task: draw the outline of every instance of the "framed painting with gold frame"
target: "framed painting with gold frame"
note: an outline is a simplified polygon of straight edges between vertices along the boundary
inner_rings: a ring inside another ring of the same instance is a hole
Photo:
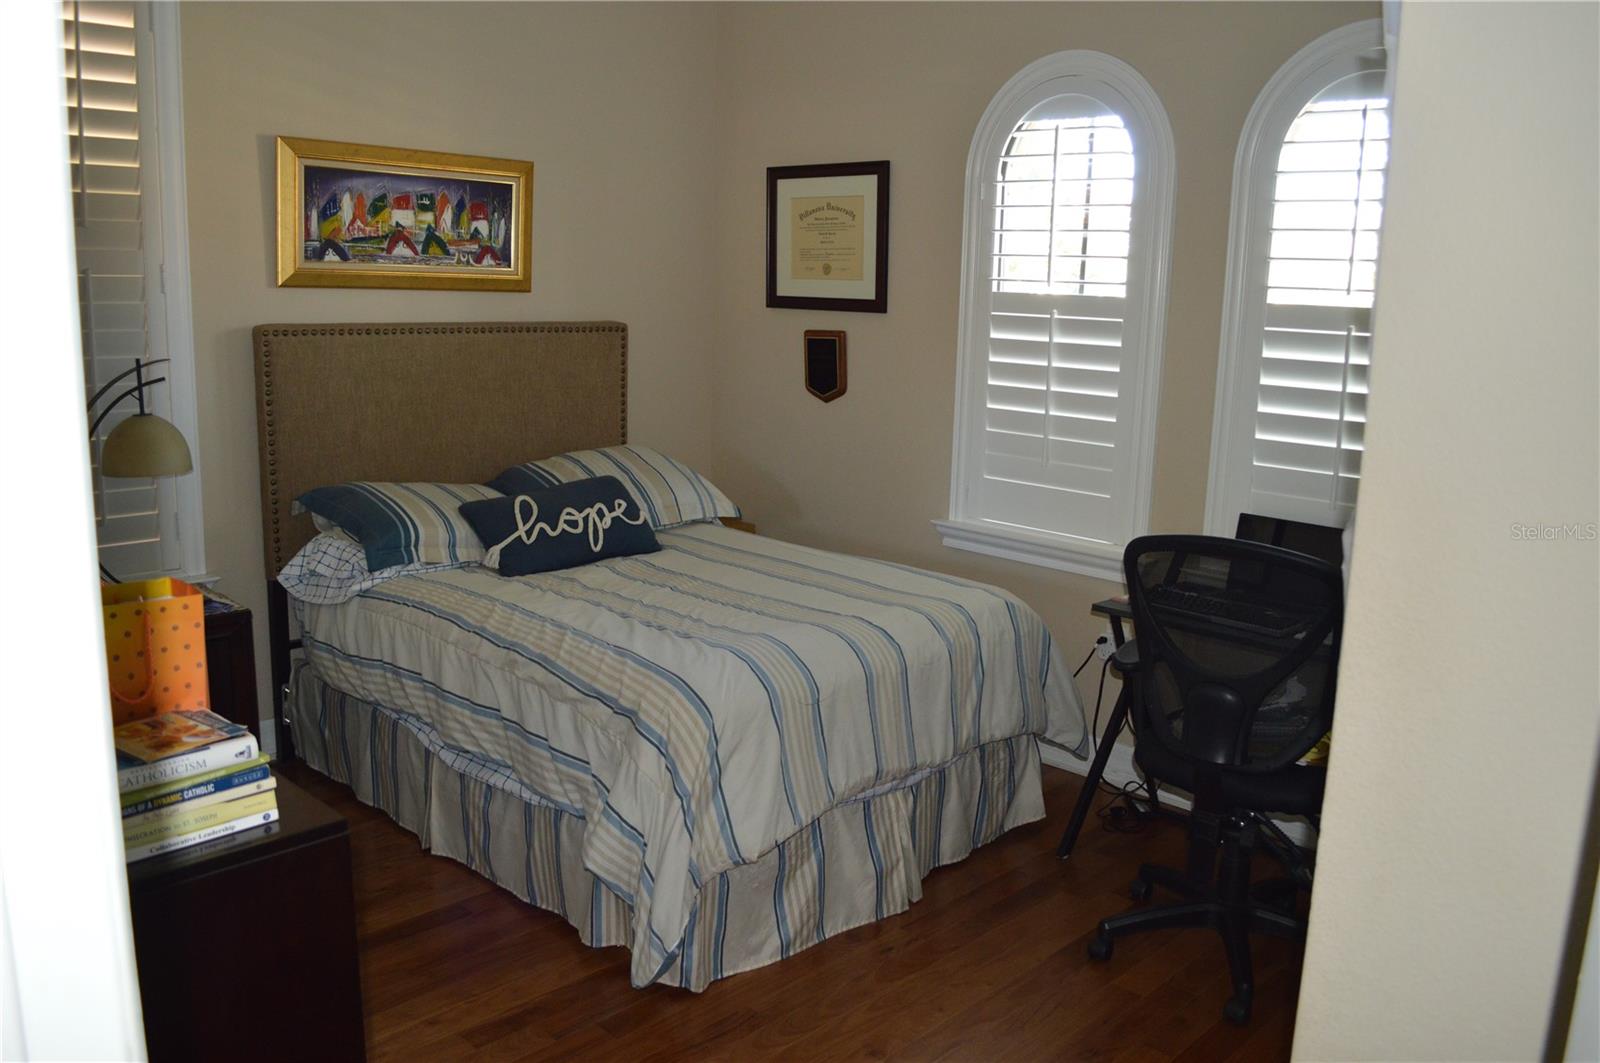
[[[534,171],[532,162],[279,136],[277,140],[278,286],[437,289],[527,292],[531,290],[531,207]]]

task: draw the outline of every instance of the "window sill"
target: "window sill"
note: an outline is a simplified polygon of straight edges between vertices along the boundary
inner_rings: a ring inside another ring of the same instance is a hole
[[[1123,580],[1121,549],[1093,544],[1067,536],[1024,530],[986,522],[950,519],[931,522],[939,531],[945,546],[1005,559],[1074,573],[1121,584]]]
[[[221,577],[208,572],[192,575],[179,571],[152,572],[131,574],[117,574],[117,581],[122,583],[157,579],[168,577],[179,579],[184,582],[203,589],[208,589],[219,581]]]

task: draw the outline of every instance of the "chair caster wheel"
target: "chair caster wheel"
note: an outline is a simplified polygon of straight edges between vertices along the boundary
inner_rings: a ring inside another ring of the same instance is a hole
[[[1137,902],[1148,900],[1152,893],[1152,885],[1142,877],[1134,880],[1129,889],[1130,897]]]
[[[1223,1016],[1226,1021],[1235,1025],[1243,1025],[1247,1023],[1250,1017],[1252,1004],[1248,997],[1234,996],[1225,1003],[1223,1010]]]
[[[1092,960],[1101,961],[1106,961],[1110,959],[1113,953],[1114,945],[1113,939],[1103,934],[1099,934],[1088,944],[1088,955]]]

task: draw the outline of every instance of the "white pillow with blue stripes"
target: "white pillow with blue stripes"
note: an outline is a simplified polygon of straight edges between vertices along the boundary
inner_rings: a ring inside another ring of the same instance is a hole
[[[294,512],[307,511],[338,527],[363,547],[369,572],[412,563],[449,564],[482,562],[485,551],[472,528],[457,508],[464,502],[500,497],[496,489],[478,484],[351,482],[312,489],[295,499]]]
[[[361,545],[341,530],[335,528],[317,535],[287,562],[276,578],[291,597],[309,604],[340,604],[395,577],[424,572],[459,568],[473,562],[434,563],[418,562],[394,566],[375,572],[367,568],[366,555]]]
[[[675,459],[649,447],[627,445],[571,452],[509,468],[489,482],[489,486],[506,495],[516,495],[599,476],[614,476],[626,487],[656,530],[741,516],[741,510],[708,479]]]

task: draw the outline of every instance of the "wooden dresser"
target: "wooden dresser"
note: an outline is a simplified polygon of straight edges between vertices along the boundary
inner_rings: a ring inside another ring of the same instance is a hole
[[[280,821],[214,842],[133,863],[127,869],[148,1056],[152,1061],[357,1060],[364,1058],[364,1036],[348,826],[345,820],[292,782],[278,778]]]
[[[208,589],[205,619],[206,650],[211,710],[229,720],[248,727],[257,738],[261,737],[254,656],[253,621],[251,611]],[[218,612],[220,606],[230,607]]]

